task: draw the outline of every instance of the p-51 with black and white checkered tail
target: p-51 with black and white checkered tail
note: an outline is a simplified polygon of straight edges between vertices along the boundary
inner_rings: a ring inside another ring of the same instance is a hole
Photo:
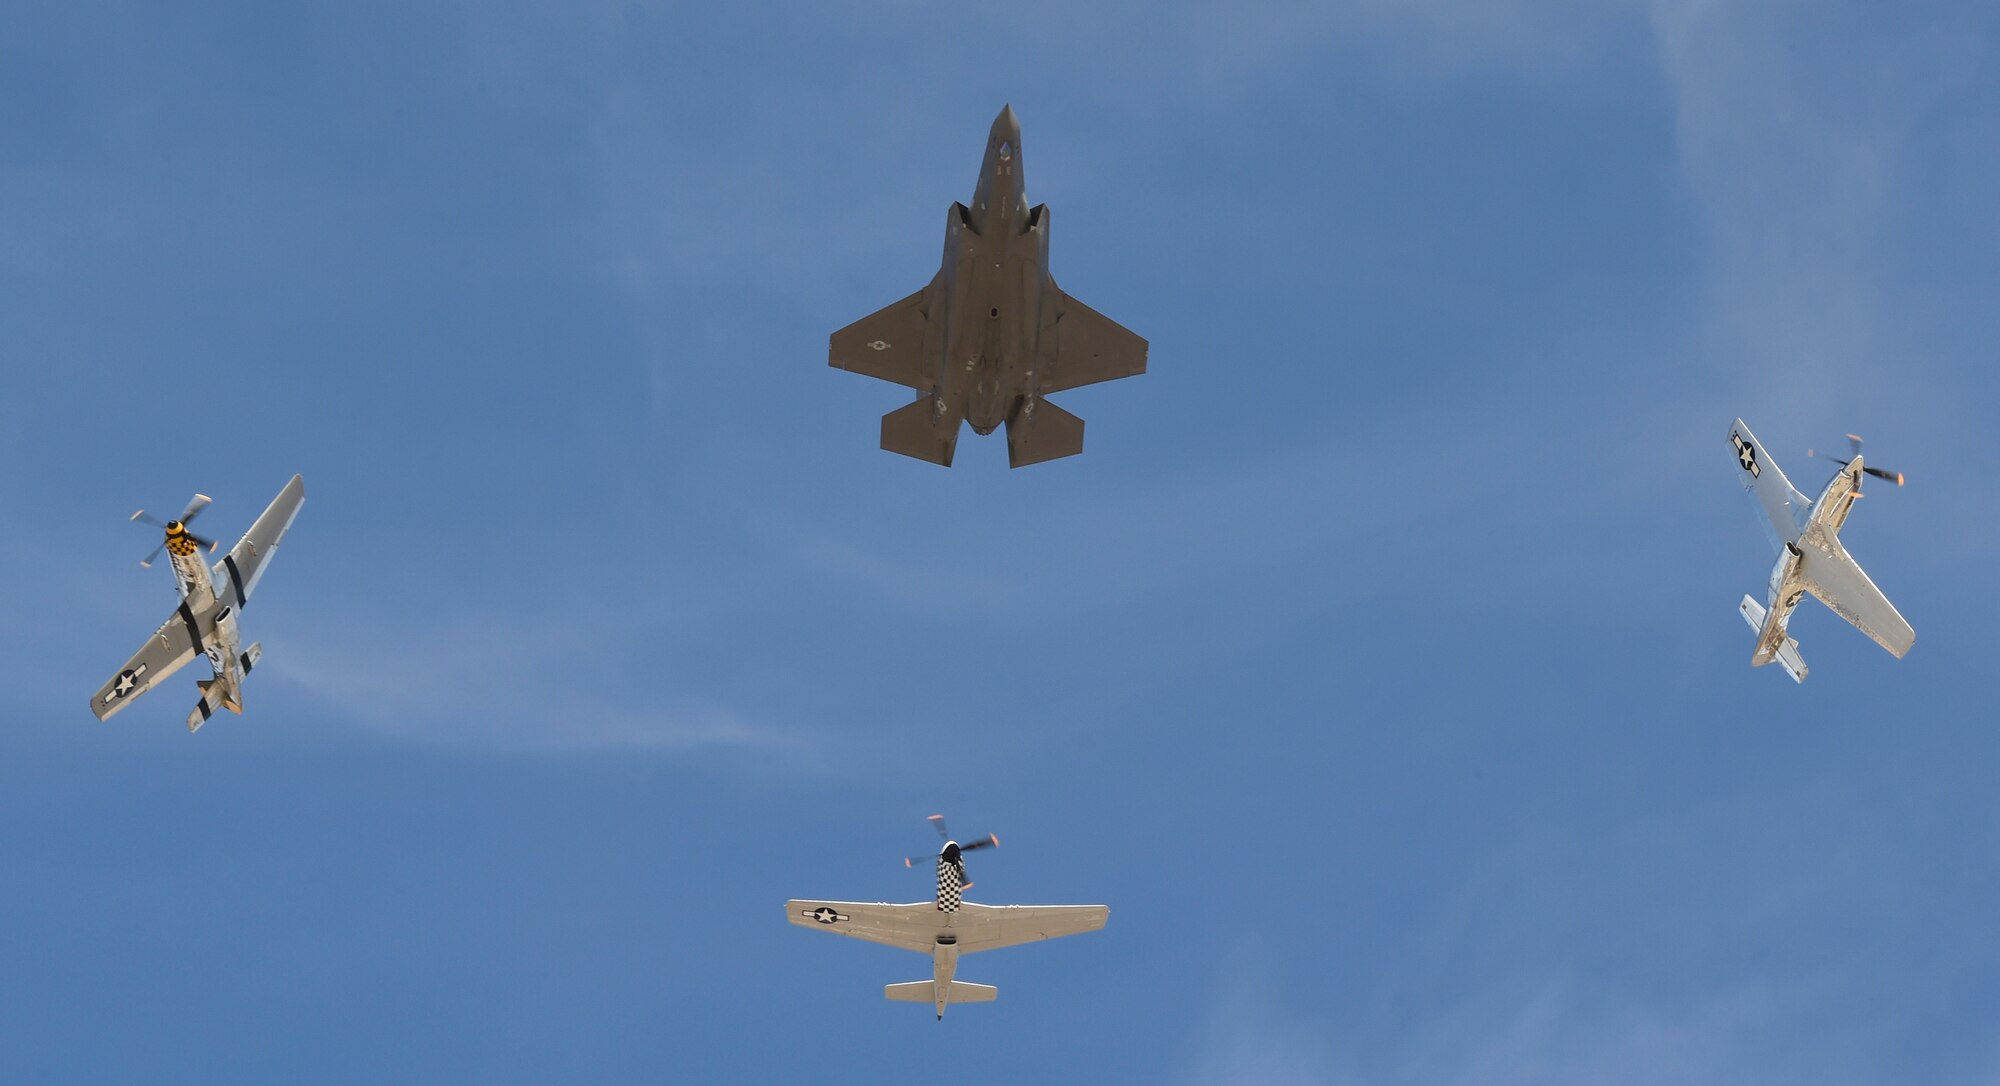
[[[1106,905],[1027,905],[993,906],[964,901],[961,893],[972,885],[965,876],[963,853],[999,844],[992,835],[963,845],[949,838],[940,815],[929,816],[944,841],[936,858],[936,896],[930,901],[905,904],[796,900],[787,901],[788,920],[793,924],[825,930],[891,946],[932,954],[934,979],[886,985],[885,997],[891,1000],[932,1003],[940,1021],[948,1003],[992,1001],[998,993],[995,987],[954,980],[959,955],[1102,929],[1109,915]]]
[[[188,526],[211,502],[199,493],[177,519],[162,523],[141,510],[130,519],[160,526],[165,539],[141,564],[148,567],[163,548],[171,559],[182,598],[179,608],[91,700],[92,713],[100,720],[108,719],[152,687],[199,656],[208,658],[214,677],[197,682],[202,696],[186,721],[192,733],[219,707],[242,713],[242,681],[262,655],[260,643],[241,650],[236,621],[304,501],[302,477],[295,475],[236,545],[211,569],[204,560],[217,544],[192,532]]]
[[[1766,534],[1778,556],[1768,581],[1767,603],[1762,605],[1746,594],[1738,609],[1758,637],[1752,660],[1753,667],[1777,661],[1796,682],[1803,682],[1808,670],[1786,628],[1792,611],[1808,592],[1900,659],[1914,643],[1914,631],[1846,550],[1837,536],[1858,498],[1866,469],[1855,438],[1855,451],[1812,503],[1794,487],[1739,417],[1733,422],[1729,437],[1738,465],[1740,483],[1759,502]]]

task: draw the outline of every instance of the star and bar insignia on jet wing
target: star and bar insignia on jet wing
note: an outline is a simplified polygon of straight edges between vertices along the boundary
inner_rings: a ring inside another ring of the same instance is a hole
[[[809,910],[803,910],[802,915],[819,923],[829,925],[850,920],[849,916],[838,912],[830,907],[823,906],[818,908]]]
[[[1740,435],[1732,431],[1731,439],[1736,449],[1739,461],[1744,470],[1749,471],[1753,477],[1759,477],[1761,470],[1756,460],[1755,447],[1746,442]]]

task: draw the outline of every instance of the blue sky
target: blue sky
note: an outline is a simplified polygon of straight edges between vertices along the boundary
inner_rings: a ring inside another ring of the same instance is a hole
[[[1995,412],[1997,17],[1979,4],[1365,0],[1348,4],[875,6],[274,5],[24,5],[0,42],[1,497],[20,526],[0,730],[0,1077],[10,1081],[1060,1080],[1231,1083],[1959,1082],[2000,1080],[2000,801],[1994,800]],[[1084,457],[1009,473],[1002,442],[966,435],[950,472],[876,450],[876,422],[904,393],[824,366],[826,333],[919,287],[935,270],[946,206],[970,194],[986,127],[1004,102],[1020,113],[1029,197],[1052,207],[1054,272],[1067,290],[1151,340],[1151,373],[1060,397],[1090,424]],[[124,517],[212,494],[206,528],[238,534],[295,470],[310,497],[245,626],[267,648],[242,716],[186,735],[180,678],[104,726],[83,702],[172,607],[172,578],[135,562],[155,541]],[[1770,556],[1731,471],[1726,424],[1740,413],[1805,489],[1824,478],[1803,452],[1857,429],[1910,486],[1872,488],[1844,537],[1919,633],[1900,663],[1813,603],[1794,622],[1812,679],[1753,669],[1736,599],[1762,589]],[[961,974],[1003,994],[937,1022],[879,989],[926,974],[923,958],[785,926],[787,896],[918,900],[931,811],[1007,844],[972,858],[979,900],[1109,903],[1105,933],[968,959]]]

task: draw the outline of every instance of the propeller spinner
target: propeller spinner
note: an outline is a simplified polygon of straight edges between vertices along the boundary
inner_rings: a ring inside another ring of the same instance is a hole
[[[211,504],[211,498],[198,492],[176,520],[163,522],[142,509],[134,513],[129,519],[161,528],[164,532],[162,542],[141,561],[142,568],[149,568],[162,550],[174,546],[177,540],[184,540],[211,553],[218,547],[215,541],[189,531],[187,525]]]
[[[958,844],[958,849],[961,853],[989,847],[996,847],[999,843],[996,835],[990,834],[971,842]],[[950,837],[942,814],[935,814],[927,817],[941,839],[948,845],[955,843]],[[905,867],[915,867],[913,858],[905,857]]]
[[[1822,454],[1813,449],[1808,450],[1808,456],[1831,460],[1844,467],[1861,455],[1863,440],[1859,435],[1847,433],[1846,437],[1850,446],[1851,452],[1849,458],[1840,458],[1831,454]],[[1899,472],[1893,472],[1870,465],[1863,464],[1862,471],[1866,474],[1892,482],[1898,486],[1904,485],[1904,476]]]

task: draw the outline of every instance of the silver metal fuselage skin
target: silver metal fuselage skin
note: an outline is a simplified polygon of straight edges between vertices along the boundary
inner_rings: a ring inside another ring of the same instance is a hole
[[[992,126],[972,205],[954,203],[949,211],[941,274],[947,308],[941,323],[946,332],[932,361],[937,378],[933,419],[962,418],[980,435],[988,434],[1013,417],[1033,394],[1042,349],[1043,303],[1050,289],[1048,273],[1048,214],[1045,207],[1030,211],[1026,202],[1019,124],[1009,106]]]
[[[1770,575],[1768,587],[1766,619],[1753,655],[1753,666],[1771,662],[1786,639],[1789,617],[1807,593],[1802,574],[1802,547],[1826,551],[1839,549],[1838,534],[1851,510],[1858,493],[1858,481],[1864,467],[1859,454],[1832,477],[1811,507],[1805,524],[1794,539],[1785,541]]]
[[[1807,593],[1800,582],[1801,552],[1793,542],[1786,542],[1773,568],[1768,581],[1765,619],[1753,652],[1753,666],[1760,666],[1773,660],[1786,639],[1789,616]]]

